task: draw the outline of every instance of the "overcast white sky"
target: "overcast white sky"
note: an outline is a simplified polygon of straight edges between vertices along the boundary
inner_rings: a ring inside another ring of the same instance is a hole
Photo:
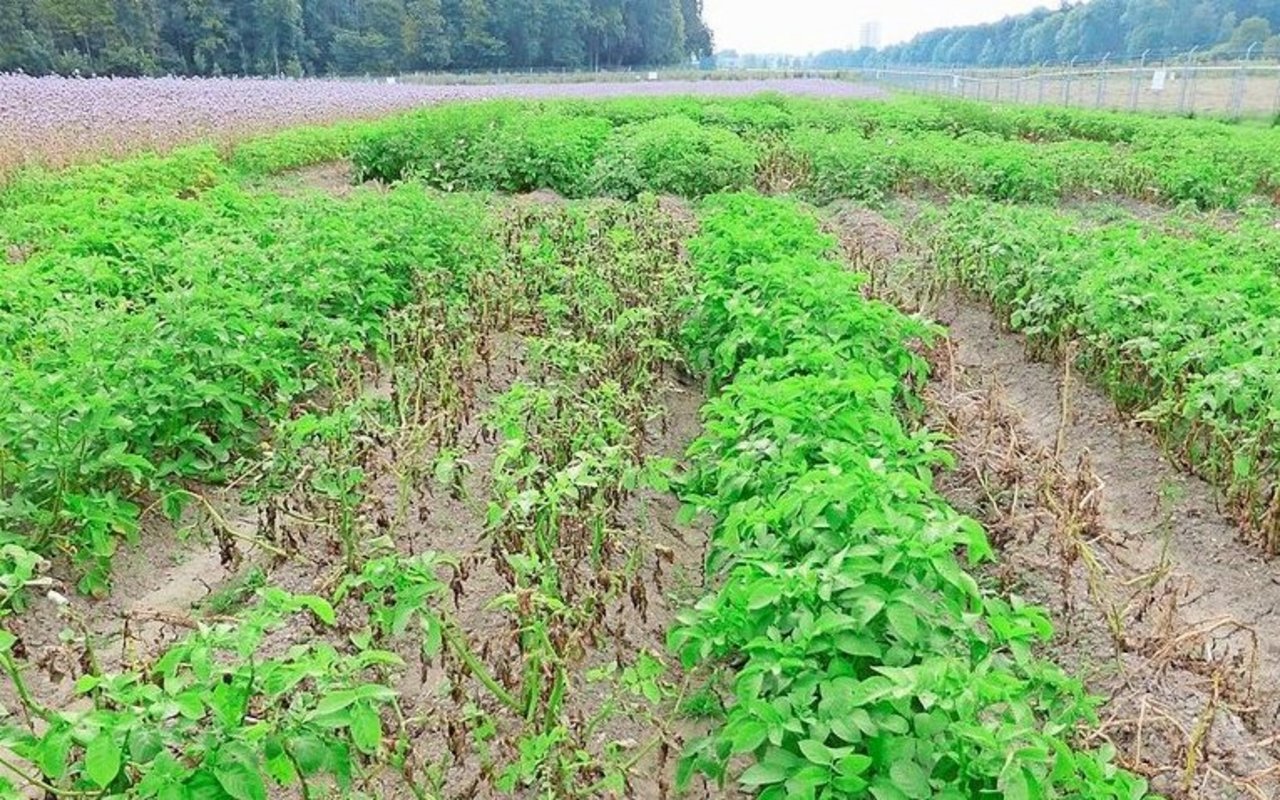
[[[714,32],[717,49],[735,49],[741,52],[802,54],[826,49],[858,46],[862,23],[879,20],[882,26],[882,44],[890,44],[908,39],[917,33],[938,27],[997,20],[1009,14],[1025,12],[1040,6],[1057,7],[1057,0],[704,0],[705,17]]]

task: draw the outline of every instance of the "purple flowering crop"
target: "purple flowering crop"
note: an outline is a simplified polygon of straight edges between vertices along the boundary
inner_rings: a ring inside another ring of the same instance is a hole
[[[143,151],[165,151],[176,146],[201,141],[223,143],[292,126],[380,116],[425,105],[456,100],[498,98],[580,98],[685,94],[708,96],[742,96],[766,91],[825,97],[866,97],[878,94],[874,88],[835,80],[799,79],[631,81],[441,85],[363,81],[232,78],[77,78],[0,75],[0,176],[26,164],[58,166],[106,157],[118,157]]]

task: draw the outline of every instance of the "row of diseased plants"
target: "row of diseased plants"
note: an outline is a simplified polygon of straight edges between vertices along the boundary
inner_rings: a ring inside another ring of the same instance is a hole
[[[413,176],[443,188],[518,192],[549,188],[570,197],[601,195],[632,197],[642,191],[698,196],[756,185],[768,190],[793,190],[821,202],[843,197],[871,200],[920,187],[999,200],[1050,201],[1066,196],[1120,195],[1172,204],[1190,203],[1202,208],[1236,208],[1254,195],[1273,196],[1280,190],[1276,132],[1214,123],[1052,110],[992,108],[980,104],[921,100],[871,101],[817,101],[766,96],[743,100],[667,99],[638,104],[633,101],[466,104],[433,109],[373,126],[358,137],[353,157],[359,177],[391,181]]]
[[[722,720],[686,755],[682,778],[698,773],[736,782],[763,799],[873,797],[883,800],[981,797],[1139,798],[1146,795],[1146,782],[1114,767],[1107,752],[1073,750],[1074,735],[1092,720],[1093,706],[1077,683],[1035,654],[1052,630],[1043,610],[985,592],[961,564],[986,561],[992,553],[978,524],[952,510],[931,487],[931,474],[947,460],[935,437],[908,422],[921,408],[916,392],[927,366],[913,348],[933,337],[933,329],[861,294],[862,278],[826,256],[832,245],[811,216],[789,202],[735,194],[708,200],[690,253],[702,282],[685,338],[692,365],[707,374],[718,391],[704,411],[705,431],[690,449],[692,468],[679,487],[684,503],[714,520],[706,563],[711,591],[680,617],[669,639],[687,669],[703,668],[722,699]]]
[[[261,550],[313,574],[314,594],[291,594],[269,586],[276,563],[264,563],[268,587],[238,599],[249,607],[187,622],[197,631],[155,657],[106,669],[89,629],[69,623],[68,646],[79,653],[73,709],[48,701],[29,679],[36,667],[18,635],[0,635],[0,661],[19,701],[19,713],[0,723],[0,746],[15,757],[0,760],[12,784],[58,796],[259,800],[286,788],[305,797],[438,797],[467,783],[491,793],[553,798],[623,796],[641,761],[650,770],[679,746],[668,697],[677,690],[659,652],[636,648],[661,589],[657,547],[623,512],[641,487],[666,484],[670,463],[647,452],[691,279],[679,245],[683,228],[653,202],[539,210],[516,206],[492,232],[503,249],[415,281],[411,300],[390,315],[379,360],[337,364],[323,386],[275,426],[267,458],[243,476],[259,509]],[[446,503],[474,516],[477,539],[459,553],[431,551],[445,531],[434,515]],[[485,476],[473,476],[478,450],[493,449]],[[498,587],[468,579],[486,571],[497,577]],[[228,554],[228,567],[252,553]]]
[[[324,386],[333,366],[385,339],[384,319],[414,296],[415,286],[456,273],[488,246],[485,210],[473,200],[432,198],[417,190],[360,194],[344,204],[318,195],[290,199],[243,189],[211,151],[194,151],[173,157],[90,169],[9,186],[0,210],[0,253],[8,252],[0,289],[0,538],[37,553],[68,555],[83,572],[82,591],[105,591],[110,560],[120,540],[135,539],[144,495],[171,499],[160,506],[174,518],[182,513],[184,480],[217,481],[233,473],[238,457],[256,454],[263,425],[285,416],[292,403]]]
[[[1280,422],[1280,277],[1274,265],[1280,242],[1270,218],[1247,218],[1230,230],[1202,224],[1168,232],[1134,222],[1092,224],[1073,214],[1044,208],[1003,206],[972,200],[953,204],[922,217],[917,228],[944,278],[990,300],[1012,328],[1026,334],[1032,351],[1051,357],[1064,357],[1071,342],[1077,363],[1098,380],[1122,408],[1153,427],[1177,462],[1223,487],[1243,529],[1255,534],[1272,554],[1280,551],[1280,450],[1277,445]]]
[[[483,424],[497,445],[489,475],[491,494],[485,512],[487,559],[502,579],[502,594],[484,600],[500,614],[502,636],[485,644],[483,664],[472,665],[467,699],[482,708],[502,707],[458,723],[460,734],[485,758],[500,757],[489,772],[498,793],[553,798],[627,796],[639,766],[663,772],[662,755],[679,748],[666,696],[675,690],[659,652],[643,649],[651,610],[662,602],[660,546],[651,530],[624,513],[641,488],[666,485],[671,462],[650,451],[651,435],[665,414],[661,398],[692,276],[678,249],[684,230],[651,199],[631,204],[604,204],[585,214],[535,208],[522,211],[504,296],[516,306],[515,330],[522,332],[523,372],[511,386],[493,399]],[[475,752],[454,754],[460,763],[476,757]],[[660,630],[649,645],[660,646]]]

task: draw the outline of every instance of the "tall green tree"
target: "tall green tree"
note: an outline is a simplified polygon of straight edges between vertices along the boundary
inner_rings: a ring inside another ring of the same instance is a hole
[[[640,50],[639,64],[663,64],[676,62],[688,58],[685,45],[684,13],[681,0],[635,0],[636,15],[632,24],[637,28],[637,36]]]
[[[1095,60],[1109,53],[1112,58],[1137,57],[1148,51],[1156,58],[1198,47],[1219,53],[1246,48],[1255,41],[1266,42],[1259,19],[1267,23],[1271,32],[1280,30],[1280,0],[1093,0],[1089,2],[1063,3],[1057,10],[1039,9],[1028,14],[1012,16],[994,23],[928,31],[903,44],[887,48],[879,56],[880,60],[903,63],[1008,64],[1031,64],[1050,61]],[[1251,21],[1244,31],[1237,32],[1245,19]]]
[[[543,15],[550,24],[544,24],[541,33],[540,51],[542,59],[547,65],[558,67],[582,67],[587,60],[586,33],[591,20],[591,10],[588,0],[543,0]]]
[[[187,74],[208,75],[222,75],[230,71],[230,40],[229,9],[218,0],[171,0],[160,5],[160,26],[161,36],[172,51],[177,70]]]
[[[441,0],[408,0],[406,5],[405,24],[402,33],[402,41],[406,67],[411,70],[441,70],[447,68],[451,58],[449,38]]]
[[[712,54],[714,47],[713,35],[705,20],[703,12],[703,0],[681,0],[682,16],[685,33],[685,53],[701,59],[708,57]]]
[[[35,74],[43,74],[53,67],[53,44],[47,31],[43,27],[37,15],[35,0],[10,0],[0,3],[0,71],[12,72],[20,70]]]
[[[154,72],[158,67],[157,57],[159,41],[158,14],[154,0],[113,0],[114,24],[107,39],[107,47],[94,70],[116,75],[136,76]]]
[[[1267,41],[1272,35],[1271,24],[1266,18],[1254,16],[1242,20],[1233,30],[1230,37],[1220,45],[1223,51],[1230,53],[1241,53],[1247,51],[1251,47],[1259,47]]]
[[[0,69],[45,73],[50,71],[131,75],[171,72],[192,75],[305,75],[384,73],[412,70],[563,67],[586,68],[674,63],[711,53],[712,36],[703,19],[702,0],[0,0]]]
[[[80,54],[89,63],[104,53],[110,37],[119,37],[115,27],[115,13],[110,0],[39,0],[36,10],[36,14],[50,34],[54,48],[59,52]]]
[[[624,13],[622,0],[592,0],[584,38],[587,54],[588,66],[595,68],[620,65],[623,61],[627,39],[627,22]]]
[[[505,52],[505,44],[495,33],[495,25],[492,12],[486,0],[447,0],[445,6],[453,55],[452,66],[468,69],[490,68],[502,65]]]
[[[1174,19],[1174,10],[1168,0],[1136,0],[1131,2],[1121,17],[1121,23],[1125,30],[1125,53],[1130,56],[1138,56],[1148,51],[1161,49],[1163,43],[1170,38],[1170,27]]]
[[[507,65],[515,67],[530,67],[544,64],[544,40],[548,34],[548,19],[555,19],[548,12],[548,0],[495,0],[494,9],[497,33],[503,41]]]

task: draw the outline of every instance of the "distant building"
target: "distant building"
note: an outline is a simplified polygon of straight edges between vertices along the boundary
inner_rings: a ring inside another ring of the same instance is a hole
[[[860,41],[860,47],[865,48],[880,49],[882,38],[882,25],[879,20],[875,20],[864,23],[861,28]]]

